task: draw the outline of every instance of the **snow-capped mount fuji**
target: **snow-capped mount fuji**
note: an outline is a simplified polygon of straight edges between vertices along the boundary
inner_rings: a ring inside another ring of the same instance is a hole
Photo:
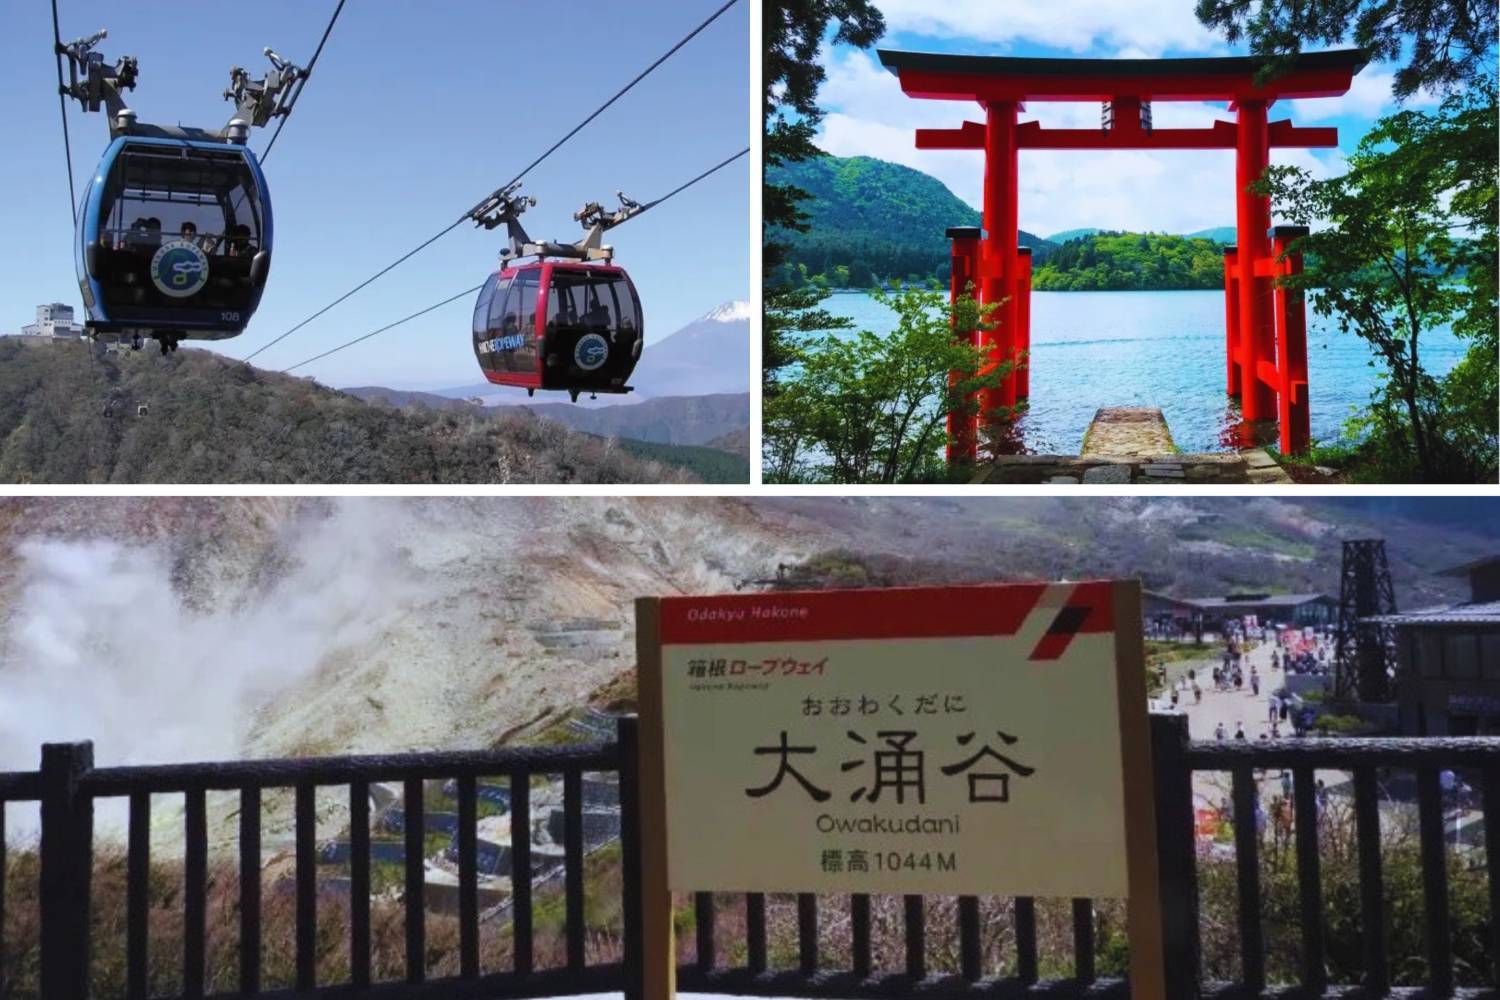
[[[739,320],[748,321],[751,315],[751,304],[745,300],[733,300],[716,307],[700,319],[727,322]]]
[[[632,381],[636,398],[647,398],[749,392],[749,347],[751,304],[743,300],[733,300],[720,305],[663,339],[646,345]]]

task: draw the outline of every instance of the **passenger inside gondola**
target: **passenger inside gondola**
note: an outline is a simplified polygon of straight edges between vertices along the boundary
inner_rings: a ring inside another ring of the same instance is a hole
[[[213,153],[181,155],[180,150],[126,146],[111,170],[100,202],[98,239],[94,270],[105,304],[175,312],[183,310],[237,310],[250,308],[254,291],[251,275],[261,224],[254,180],[242,156]],[[201,288],[186,296],[168,296],[151,277],[151,261],[162,244],[164,228],[175,239],[191,243],[213,259]],[[138,213],[148,207],[161,213],[162,217]],[[164,321],[169,319],[141,316],[141,320]],[[117,322],[139,317],[120,315]]]
[[[583,319],[583,326],[593,332],[607,332],[610,326],[610,313],[599,300],[597,291],[590,290],[591,304]]]
[[[242,224],[238,224],[232,227],[228,238],[225,242],[225,252],[227,256],[236,257],[248,257],[254,252],[250,239],[250,230],[248,226]]]

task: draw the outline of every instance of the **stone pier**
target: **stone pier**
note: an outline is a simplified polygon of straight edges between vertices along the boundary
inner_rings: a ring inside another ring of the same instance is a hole
[[[979,468],[973,482],[987,484],[1023,483],[1123,485],[1288,484],[1294,481],[1262,447],[1243,451],[1190,454],[1177,451],[1161,409],[1149,407],[1107,407],[1098,410],[1085,436],[1079,455],[1028,455],[1002,456]]]
[[[1080,458],[1130,459],[1170,454],[1176,451],[1168,426],[1160,408],[1138,407],[1111,407],[1098,410],[1084,438]]]

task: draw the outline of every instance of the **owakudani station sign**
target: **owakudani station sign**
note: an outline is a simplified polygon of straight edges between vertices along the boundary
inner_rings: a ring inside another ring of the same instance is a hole
[[[1108,581],[668,598],[639,602],[641,734],[644,904],[649,919],[653,884],[660,900],[673,891],[959,894],[1128,899],[1135,996],[1158,996],[1161,955],[1157,870],[1138,584]],[[661,951],[647,939],[646,966]]]

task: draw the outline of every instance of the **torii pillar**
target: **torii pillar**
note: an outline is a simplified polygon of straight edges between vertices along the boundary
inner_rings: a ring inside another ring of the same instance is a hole
[[[1307,376],[1300,296],[1272,295],[1275,278],[1300,271],[1300,261],[1275,259],[1288,246],[1284,239],[1272,250],[1269,198],[1247,190],[1265,172],[1272,147],[1336,147],[1337,129],[1296,127],[1289,121],[1268,121],[1268,110],[1275,100],[1332,97],[1346,93],[1369,54],[1357,49],[1298,55],[1267,81],[1257,79],[1266,62],[1258,57],[1109,60],[994,57],[879,51],[881,63],[898,77],[903,91],[913,98],[976,102],[984,111],[985,122],[965,122],[956,129],[917,129],[916,146],[925,149],[971,149],[984,151],[983,235],[978,254],[979,298],[984,305],[998,305],[981,340],[993,365],[1016,365],[998,386],[982,393],[978,425],[990,421],[1028,397],[1029,350],[1027,264],[1018,251],[1018,154],[1021,149],[1235,149],[1236,249],[1225,256],[1227,391],[1239,398],[1245,423],[1280,420],[1281,449],[1289,455],[1307,449]],[[1100,129],[1043,129],[1039,123],[1018,121],[1027,101],[1103,102]],[[1152,101],[1228,102],[1235,121],[1216,121],[1208,128],[1153,128]],[[973,432],[955,436],[949,459],[972,460]]]
[[[1258,180],[1269,164],[1267,101],[1240,101],[1236,123],[1236,168],[1235,172],[1237,251],[1240,295],[1239,304],[1240,358],[1242,372],[1240,397],[1242,420],[1251,424],[1274,417],[1277,407],[1272,389],[1257,377],[1262,362],[1275,362],[1268,354],[1274,341],[1270,307],[1271,278],[1256,276],[1255,263],[1268,258],[1270,246],[1268,236],[1271,218],[1269,197],[1252,193],[1248,188]],[[1242,375],[1245,369],[1251,373],[1249,377]]]
[[[984,344],[989,350],[990,365],[1016,363],[1018,300],[1013,292],[1019,267],[1016,253],[1019,230],[1018,205],[1018,154],[1017,129],[1020,104],[1015,101],[998,101],[986,104],[985,153],[985,172],[983,196],[983,226],[985,233],[982,248],[983,280],[979,287],[979,301],[985,304],[1002,303],[990,318],[992,326],[984,332]],[[985,389],[981,395],[981,421],[992,418],[1003,409],[1017,405],[1017,382],[1014,372],[997,386]]]

